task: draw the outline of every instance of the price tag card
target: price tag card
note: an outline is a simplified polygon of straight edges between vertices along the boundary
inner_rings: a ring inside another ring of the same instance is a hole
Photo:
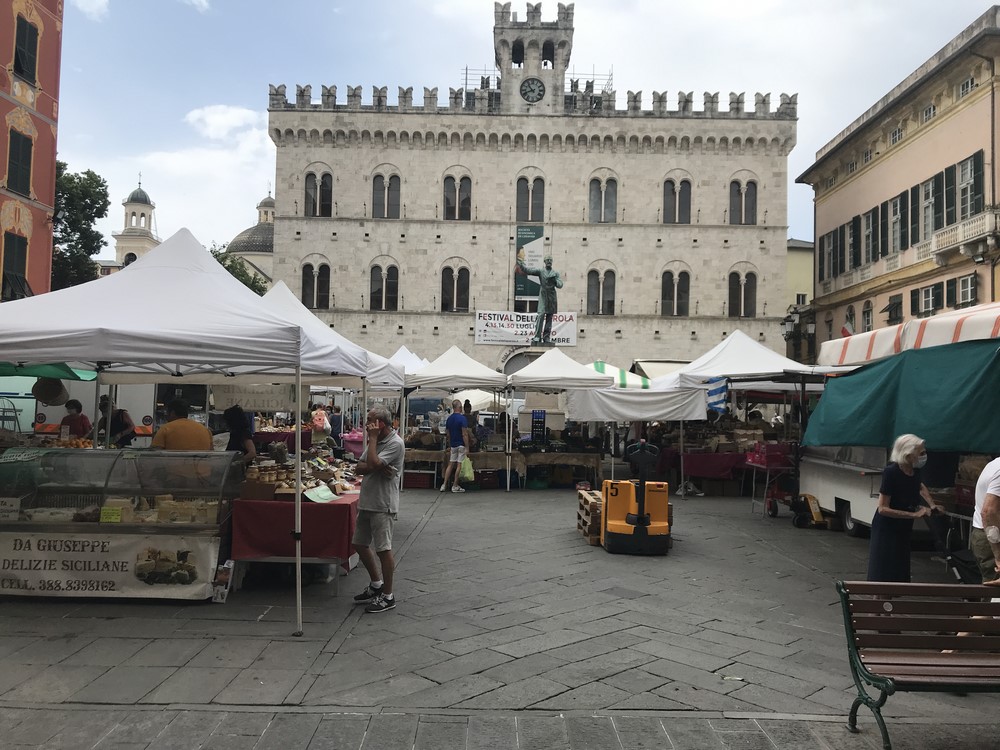
[[[100,514],[100,523],[121,523],[122,519],[122,507],[102,507]]]
[[[339,499],[327,485],[320,485],[320,486],[306,490],[303,494],[306,498],[313,502],[322,503],[326,503]]]

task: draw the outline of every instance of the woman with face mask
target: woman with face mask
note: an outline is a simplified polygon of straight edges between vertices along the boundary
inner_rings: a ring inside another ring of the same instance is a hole
[[[914,519],[930,516],[932,509],[937,509],[921,479],[921,470],[927,462],[927,451],[924,441],[916,435],[904,434],[895,440],[888,465],[883,469],[878,505],[871,527],[868,575],[868,581],[910,582],[910,544]]]

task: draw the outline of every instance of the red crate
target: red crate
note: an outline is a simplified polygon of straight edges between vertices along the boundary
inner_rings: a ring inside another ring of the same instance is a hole
[[[434,488],[435,476],[434,472],[405,471],[403,478],[403,489],[430,489]]]

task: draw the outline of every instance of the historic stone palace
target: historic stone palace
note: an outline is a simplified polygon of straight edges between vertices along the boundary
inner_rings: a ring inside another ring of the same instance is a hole
[[[506,3],[494,5],[495,70],[476,72],[474,85],[442,92],[426,87],[416,102],[412,86],[400,87],[390,105],[387,86],[374,86],[370,100],[363,102],[363,87],[322,86],[318,102],[310,85],[297,86],[294,101],[288,100],[284,85],[269,88],[269,133],[277,146],[273,279],[284,281],[317,314],[347,337],[385,356],[403,345],[430,359],[454,343],[490,366],[505,367],[525,349],[533,323],[532,285],[512,272],[520,249],[535,268],[549,254],[566,284],[559,291],[558,342],[577,362],[605,359],[626,368],[634,357],[688,359],[703,353],[736,327],[778,351],[785,351],[780,329],[786,306],[787,158],[796,141],[796,97],[783,94],[775,107],[769,94],[730,94],[727,109],[720,108],[719,93],[705,93],[699,109],[693,92],[653,92],[645,103],[642,91],[629,91],[620,110],[611,77],[566,80],[574,36],[574,5],[559,4],[555,21],[542,21],[541,4],[530,4],[524,21]]]

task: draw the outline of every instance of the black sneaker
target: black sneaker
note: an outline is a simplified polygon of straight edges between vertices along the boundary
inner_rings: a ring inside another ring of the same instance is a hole
[[[382,587],[373,587],[370,583],[363,591],[354,597],[354,604],[361,604],[371,602],[380,596],[382,591]]]
[[[387,611],[395,608],[396,604],[394,598],[388,598],[379,593],[365,608],[365,613],[378,613]]]

